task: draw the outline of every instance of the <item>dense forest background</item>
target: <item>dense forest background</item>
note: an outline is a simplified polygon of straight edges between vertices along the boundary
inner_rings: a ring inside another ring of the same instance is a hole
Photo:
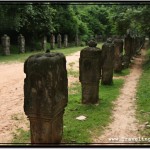
[[[18,34],[22,33],[25,36],[27,44],[37,41],[45,35],[49,37],[51,33],[56,34],[68,34],[69,42],[73,42],[77,33],[80,37],[80,40],[85,42],[89,40],[89,38],[97,34],[104,38],[113,35],[124,35],[129,28],[133,35],[145,35],[150,37],[150,5],[147,3],[134,3],[127,3],[123,2],[113,3],[87,3],[79,2],[81,3],[61,2],[41,2],[37,3],[33,2],[14,2],[10,3],[2,2],[0,4],[0,37],[4,34],[8,34],[11,38],[11,42],[16,43]]]

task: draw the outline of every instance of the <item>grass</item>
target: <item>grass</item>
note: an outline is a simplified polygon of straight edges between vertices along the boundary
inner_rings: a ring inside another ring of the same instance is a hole
[[[18,47],[14,45],[11,45],[11,50],[10,48],[11,53],[12,54],[8,56],[4,56],[0,55],[0,63],[5,63],[20,62],[24,62],[29,56],[39,53],[46,53],[43,50],[39,51],[35,51],[31,52],[27,51],[26,53],[22,54],[18,54]],[[62,53],[66,56],[72,54],[70,53],[74,53],[83,49],[86,46],[82,47],[80,46],[78,47],[73,47],[63,48],[59,49],[57,48],[53,50],[50,51],[53,52],[58,52]],[[101,47],[102,45],[102,43],[100,43],[99,42],[98,47]],[[0,48],[1,50],[1,46]]]
[[[18,128],[14,134],[13,132],[13,139],[12,143],[28,143],[26,144],[27,146],[30,140],[30,132],[28,131],[23,130],[22,128]]]
[[[112,86],[106,86],[100,85],[99,96],[100,94],[100,101],[99,105],[82,105],[81,102],[81,86],[79,82],[75,83],[74,85],[69,91],[70,93],[73,89],[74,93],[73,94],[69,94],[69,102],[67,107],[66,108],[64,116],[64,130],[63,141],[67,143],[90,143],[93,142],[91,138],[94,132],[94,135],[99,134],[103,131],[103,127],[107,126],[110,121],[111,112],[113,107],[112,101],[116,99],[119,94],[119,90],[122,86],[125,80],[119,79],[116,80],[114,80],[114,85]],[[77,119],[75,118],[81,115],[83,115],[87,117],[88,118],[84,121],[75,120]]]
[[[146,57],[149,59],[144,63],[143,67],[143,71],[142,75],[138,84],[137,93],[137,111],[136,109],[137,118],[139,121],[141,125],[142,125],[147,122],[148,122],[149,126],[150,124],[150,116],[149,118],[150,114],[150,81],[149,83],[150,79],[150,57]],[[142,130],[140,130],[140,133],[142,136],[149,137],[150,133],[150,128],[145,128]],[[150,56],[150,48],[147,52],[147,56]]]
[[[13,53],[12,54],[8,56],[4,56],[0,55],[0,63],[11,63],[15,61],[16,62],[24,62],[29,56],[39,53],[45,53],[45,52],[41,50],[42,51],[38,51],[30,52],[29,51],[23,54]],[[51,52],[57,52],[64,53],[65,57],[66,56],[72,53],[79,51],[85,47],[72,47],[70,48],[66,48],[51,50]],[[13,46],[14,48],[17,46]]]
[[[73,69],[68,69],[68,71],[67,71],[69,75],[77,78],[79,77],[79,75],[78,71],[74,71]]]
[[[111,86],[106,86],[100,85],[99,96],[100,94],[100,104],[98,105],[82,105],[81,102],[81,84],[78,82],[74,83],[69,90],[69,99],[68,104],[65,110],[64,119],[64,128],[63,137],[62,141],[66,143],[88,143],[92,142],[91,138],[93,134],[96,135],[100,134],[103,130],[103,127],[107,126],[111,119],[110,120],[111,113],[113,106],[112,102],[116,99],[119,94],[119,90],[122,86],[125,80],[121,79],[116,79],[118,80],[114,80],[114,84]],[[28,141],[29,141],[30,137],[29,131],[24,131],[20,129],[17,131],[21,133],[14,136],[13,144],[14,143],[22,143]],[[81,115],[83,115],[87,117],[88,118],[84,121],[75,120],[77,119],[75,118]]]
[[[124,69],[119,73],[115,73],[114,71],[114,76],[116,77],[121,76],[125,76],[130,74],[130,68],[126,68],[128,69]]]

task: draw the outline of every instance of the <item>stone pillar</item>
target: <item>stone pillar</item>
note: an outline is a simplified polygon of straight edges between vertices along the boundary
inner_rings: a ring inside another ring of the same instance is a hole
[[[47,49],[47,38],[48,37],[44,36],[42,42],[42,48],[45,52]]]
[[[58,48],[61,48],[61,45],[62,39],[60,34],[58,34],[57,39],[57,44]]]
[[[99,83],[100,77],[101,55],[101,50],[95,46],[98,44],[92,40],[88,43],[89,47],[85,48],[80,52],[79,67],[79,75],[80,73],[79,79],[82,85],[82,103],[85,104],[94,104],[98,103],[99,97]]]
[[[95,40],[98,44],[99,40],[98,35],[96,33],[95,38]]]
[[[55,45],[55,36],[52,34],[51,33],[50,40],[50,48],[53,49],[54,49]]]
[[[130,33],[128,33],[125,38],[124,48],[125,50],[125,68],[128,68],[130,63],[131,55],[132,49],[131,51],[132,45],[132,36],[131,38]]]
[[[139,53],[141,49],[142,44],[141,43],[141,39],[138,35],[137,38],[137,44],[136,53]]]
[[[61,53],[47,53],[43,54],[38,54],[30,56],[25,62],[24,67],[24,71],[26,75],[26,77],[24,81],[24,109],[25,113],[29,119],[30,120],[31,142],[32,144],[49,143],[60,143],[62,138],[63,130],[63,120],[64,108],[66,107],[68,100],[68,83],[66,65],[66,60],[65,56]]]
[[[111,85],[113,82],[113,77],[114,61],[114,44],[112,43],[112,39],[110,38],[106,40],[108,41],[104,43],[102,47],[102,55],[103,59],[102,70],[102,79],[101,84],[107,85]]]
[[[75,45],[78,46],[79,46],[79,39],[78,34],[76,34],[75,41]]]
[[[115,57],[114,60],[115,58],[114,63],[114,71],[117,72],[121,72],[123,68],[122,63],[123,49],[123,40],[122,40],[118,38],[117,37],[114,41],[114,53]]]
[[[18,41],[19,49],[19,53],[24,53],[25,51],[25,39],[23,35],[21,33],[18,37]]]
[[[137,42],[136,41],[137,37],[136,36],[132,36],[132,40],[131,49],[131,57],[133,57],[135,55]]]
[[[143,49],[144,43],[144,41],[142,36],[139,36],[139,47],[136,52],[136,55],[140,55],[141,53],[140,54],[142,47]]]
[[[150,43],[150,39],[147,37],[146,36],[144,40],[144,44],[143,48],[147,50],[149,47]]]
[[[3,34],[5,35],[1,38],[2,42],[2,54],[5,55],[10,55],[10,38],[7,34]]]
[[[64,37],[64,47],[68,47],[68,35],[65,34]]]

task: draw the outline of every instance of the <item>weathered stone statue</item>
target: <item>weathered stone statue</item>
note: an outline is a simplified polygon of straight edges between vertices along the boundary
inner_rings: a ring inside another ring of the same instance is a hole
[[[76,34],[75,39],[75,45],[78,46],[79,46],[79,38],[78,34]]]
[[[50,40],[50,48],[53,49],[54,49],[55,45],[55,36],[52,34],[51,33]]]
[[[7,34],[3,34],[5,35],[1,38],[2,42],[2,54],[5,55],[10,55],[10,38]]]
[[[141,41],[141,37],[137,36],[137,39],[136,44],[137,42],[136,47],[135,54],[139,54],[138,53],[141,49],[142,44]]]
[[[132,60],[134,55],[135,55],[137,44],[137,37],[136,36],[132,36],[132,40],[131,49],[131,58]]]
[[[18,37],[19,51],[19,53],[24,53],[25,51],[25,39],[23,35],[21,33]]]
[[[124,55],[125,61],[124,59],[125,63],[124,61],[124,67],[127,68],[129,67],[131,57],[132,51],[132,36],[131,38],[130,33],[128,33],[125,38],[124,48],[125,50],[125,57]]]
[[[99,42],[99,38],[97,34],[95,36],[95,41],[98,42]]]
[[[57,39],[57,44],[58,48],[61,48],[62,44],[61,46],[62,39],[60,34],[58,34]]]
[[[68,47],[68,35],[65,34],[64,37],[64,47]]]
[[[31,143],[33,144],[48,143],[60,143],[62,138],[63,130],[63,120],[64,108],[66,107],[68,100],[68,83],[66,65],[66,61],[65,56],[61,53],[46,53],[44,54],[38,54],[30,56],[25,62],[24,67],[24,71],[26,75],[26,77],[24,81],[24,110],[30,121],[31,139]]]
[[[100,76],[101,58],[101,49],[100,49],[96,47],[97,43],[95,41],[91,40],[92,41],[88,42],[89,47],[85,48],[80,52],[79,67],[79,79],[82,85],[82,103],[85,104],[94,104],[98,103],[99,97],[99,84]]]
[[[44,36],[42,42],[42,48],[45,52],[47,49],[47,38],[48,37]]]
[[[102,56],[103,60],[102,67],[102,79],[101,84],[107,85],[111,85],[113,82],[113,77],[114,61],[114,44],[112,43],[112,39],[110,38],[106,40],[108,41],[104,43],[102,47]]]
[[[115,56],[114,60],[115,58],[114,63],[114,71],[117,72],[121,72],[123,68],[122,63],[123,49],[123,40],[118,38],[118,36],[115,40],[114,38],[114,49],[115,53],[114,51],[115,55]]]

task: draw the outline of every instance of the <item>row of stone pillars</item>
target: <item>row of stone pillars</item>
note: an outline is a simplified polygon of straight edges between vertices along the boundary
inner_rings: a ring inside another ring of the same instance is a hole
[[[55,47],[56,40],[55,39],[55,35],[53,34],[51,34],[50,39],[50,49],[54,49]],[[57,37],[57,48],[62,48],[62,38],[61,34],[58,34]],[[68,46],[68,36],[66,33],[64,36],[64,42],[63,43],[65,48],[69,47]],[[47,39],[48,38],[44,37],[43,44],[43,48],[46,52],[47,46],[46,48]],[[75,41],[75,45],[78,46],[79,46],[79,39],[78,34],[76,34]]]
[[[63,132],[63,116],[65,108],[68,102],[68,82],[66,66],[66,60],[65,56],[61,53],[47,53],[45,54],[38,54],[30,56],[25,62],[24,67],[24,71],[26,75],[24,82],[24,110],[30,121],[31,141],[32,144],[41,144],[56,143],[60,143],[62,138]],[[79,62],[79,79],[81,83],[82,91],[82,104],[95,104],[99,102],[99,87],[100,79],[102,80],[101,83],[105,85],[111,85],[113,82],[113,73],[115,60],[117,63],[115,69],[120,70],[121,63],[120,58],[123,51],[123,47],[122,40],[116,39],[113,44],[113,40],[109,38],[104,44],[101,49],[96,47],[97,43],[92,40],[88,43],[89,47],[87,47],[81,50]]]
[[[105,85],[109,85],[113,84],[113,73],[114,71],[120,73],[124,67],[123,64],[123,40],[118,37],[117,37],[113,40],[109,37],[102,47],[102,50],[96,47],[97,43],[91,40],[89,43],[89,47],[85,48],[86,49],[81,50],[79,62],[79,72],[80,74],[79,79],[81,83],[82,87],[82,103],[85,104],[94,104],[98,103],[99,99],[99,83],[101,78],[101,84]],[[131,59],[134,55],[138,53],[144,43],[141,38],[137,37],[132,38],[132,43],[129,43],[128,34],[125,40],[125,57],[127,56]],[[126,64],[129,63],[125,61]]]
[[[3,34],[5,35],[1,38],[2,48],[2,54],[5,55],[10,55],[10,38],[7,34]],[[21,33],[18,37],[18,41],[19,53],[24,53],[25,51],[25,39],[23,35]]]
[[[51,33],[50,40],[50,48],[53,49],[55,48],[55,36],[52,34]],[[58,33],[57,40],[57,47],[60,48],[62,47],[62,36],[59,34]],[[64,37],[64,46],[65,48],[68,47],[68,35],[65,34]]]
[[[32,144],[60,143],[62,138],[63,130],[63,118],[64,110],[67,105],[68,99],[68,83],[66,65],[66,59],[64,55],[60,53],[48,53],[44,54],[38,54],[30,56],[25,62],[24,67],[24,71],[26,75],[24,82],[24,110],[30,121],[31,141]],[[89,46],[81,51],[79,63],[80,73],[80,81],[82,85],[82,103],[87,104],[93,104],[98,103],[99,97],[99,83],[101,76],[101,70],[102,72],[102,81],[103,79],[105,84],[107,78],[104,78],[105,73],[107,68],[105,67],[108,62],[112,63],[109,59],[112,49],[114,50],[113,44],[108,40],[104,45],[102,50],[96,47],[97,43],[91,40],[88,44]],[[106,59],[102,57],[107,57],[107,61],[102,61]],[[111,80],[109,76],[109,81]],[[109,53],[108,55],[105,53]]]
[[[1,41],[2,45],[2,54],[5,55],[10,55],[10,38],[7,34],[3,34],[5,35],[1,38],[2,43]],[[18,37],[19,53],[24,53],[25,51],[25,39],[23,35],[21,33]],[[51,33],[50,40],[50,49],[54,49],[55,47],[55,36],[52,34]],[[58,48],[62,48],[62,36],[59,34],[58,33],[57,40],[57,46]],[[48,37],[44,36],[42,42],[42,47],[45,52],[47,49],[47,38]],[[68,47],[68,35],[65,34],[64,37],[64,46],[65,48]],[[79,38],[77,34],[75,40],[76,46],[80,45],[79,44]]]
[[[97,43],[96,42],[92,40],[88,43],[89,45],[90,46],[86,48],[82,50],[81,50],[79,62],[79,75],[80,73],[79,79],[81,83],[82,87],[82,103],[85,104],[94,104],[98,103],[99,99],[99,88],[100,78],[101,80],[101,84],[108,85],[112,84],[114,61],[114,44],[113,44],[111,39],[108,39],[107,42],[105,42],[101,49],[96,47]]]
[[[130,33],[127,33],[126,37],[125,38],[124,47],[125,51],[124,62],[124,66],[125,68],[129,67],[129,65],[131,61],[131,60],[133,57],[134,56],[139,53],[139,52],[144,44],[144,38],[142,37],[135,36],[131,36]]]

